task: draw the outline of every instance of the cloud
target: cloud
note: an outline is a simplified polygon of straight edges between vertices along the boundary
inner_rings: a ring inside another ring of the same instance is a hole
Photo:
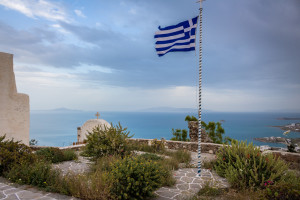
[[[74,10],[75,14],[79,17],[86,18],[86,17],[81,10],[76,10],[78,9]]]
[[[0,5],[2,5],[8,9],[14,10],[19,12],[31,18],[41,18],[52,21],[61,21],[68,22],[69,20],[67,14],[62,7],[62,5],[44,0],[0,0]]]
[[[117,7],[114,1],[100,2],[96,14],[86,6],[85,11],[95,18],[84,20],[88,23],[69,23],[65,20],[51,20],[40,23],[34,23],[34,27],[18,26],[11,21],[0,22],[0,50],[15,54],[15,63],[26,64],[33,74],[37,73],[33,80],[40,80],[38,76],[46,80],[43,84],[48,84],[50,91],[57,96],[70,91],[72,98],[76,98],[76,91],[90,97],[94,93],[102,97],[95,100],[94,105],[103,100],[106,106],[113,104],[111,99],[121,98],[119,94],[126,96],[125,107],[130,107],[130,103],[134,105],[139,101],[150,102],[139,106],[154,107],[150,101],[166,106],[168,99],[174,101],[171,106],[186,107],[192,103],[184,98],[191,98],[198,81],[198,58],[194,52],[182,53],[171,53],[159,58],[155,53],[153,35],[158,25],[165,26],[173,24],[193,16],[198,13],[197,5],[193,2],[184,4],[180,1],[169,0],[163,1],[145,1],[133,0]],[[205,1],[203,28],[203,87],[208,88],[203,94],[211,103],[206,104],[207,109],[216,110],[215,108],[236,111],[245,109],[257,111],[265,106],[270,110],[285,106],[287,108],[298,105],[299,97],[295,94],[300,88],[299,69],[300,58],[298,54],[300,47],[300,14],[297,9],[299,5],[299,0],[292,0],[288,3],[269,0],[263,2],[256,0],[248,2],[233,0],[222,2]],[[47,18],[37,15],[28,0],[22,1],[14,1],[20,7],[14,9],[32,18]],[[49,80],[54,81],[58,80],[59,85],[66,88],[58,89],[60,93],[51,88]],[[8,1],[0,0],[1,4],[5,4],[7,8],[12,9]],[[289,106],[280,105],[286,97]],[[178,92],[186,95],[177,97],[173,95]],[[46,1],[34,0],[34,5]],[[59,77],[51,77],[55,72],[59,74]],[[68,10],[76,12],[72,6]],[[30,78],[23,81],[24,86],[26,81],[30,82]],[[180,14],[173,11],[181,9]],[[21,75],[30,77],[29,73]],[[69,19],[65,11],[65,19]],[[175,99],[182,99],[181,103]],[[27,84],[28,88],[34,87]],[[79,98],[76,105],[80,104]],[[58,4],[47,1],[54,5]]]

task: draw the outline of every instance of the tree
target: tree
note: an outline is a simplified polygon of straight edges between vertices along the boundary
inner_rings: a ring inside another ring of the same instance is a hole
[[[223,143],[227,144],[227,143],[231,142],[232,139],[229,137],[225,137],[223,140],[223,135],[225,132],[225,131],[220,122],[209,122],[207,125],[205,122],[201,121],[202,128],[203,127],[204,127],[208,135],[213,141],[215,143],[221,144]]]

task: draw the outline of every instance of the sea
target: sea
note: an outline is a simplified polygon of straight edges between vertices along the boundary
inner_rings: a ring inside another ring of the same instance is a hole
[[[266,145],[280,147],[285,147],[284,144],[267,143],[256,141],[253,138],[262,137],[284,137],[283,134],[284,131],[277,127],[271,126],[279,126],[294,123],[299,123],[300,120],[280,120],[279,118],[287,117],[290,118],[300,118],[300,113],[236,113],[214,112],[204,112],[201,119],[206,122],[217,122],[221,121],[225,132],[224,136],[228,136],[234,139],[247,141],[259,146]],[[57,110],[51,110],[49,111],[31,111],[30,128],[30,139],[34,139],[38,141],[37,145],[46,146],[52,146],[59,147],[68,146],[77,141],[77,128],[83,125],[87,120],[96,118],[95,112],[83,111]],[[172,136],[172,128],[177,129],[189,129],[185,119],[186,115],[192,115],[197,116],[196,113],[174,112],[100,112],[100,118],[114,125],[119,123],[129,131],[133,138],[159,139],[164,138],[169,140]],[[300,137],[300,132],[291,132],[287,137],[295,138]]]

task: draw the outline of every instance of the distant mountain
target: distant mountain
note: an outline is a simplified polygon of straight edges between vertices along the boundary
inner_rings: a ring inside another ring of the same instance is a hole
[[[84,112],[80,110],[76,110],[65,108],[61,107],[63,108],[52,109],[48,110],[31,110],[35,112],[35,111],[40,112]]]
[[[150,108],[139,110],[137,111],[144,112],[173,112],[190,113],[197,113],[197,109],[193,108],[182,108],[166,107],[152,107],[154,108]]]

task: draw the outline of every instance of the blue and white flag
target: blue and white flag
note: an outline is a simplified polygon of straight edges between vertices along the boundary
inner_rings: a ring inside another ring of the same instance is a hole
[[[158,56],[162,56],[169,52],[182,51],[190,51],[195,50],[196,29],[198,16],[196,17],[182,22],[176,25],[170,26],[164,28],[158,27],[160,31],[156,32],[154,37],[156,40],[156,48],[155,46]]]

